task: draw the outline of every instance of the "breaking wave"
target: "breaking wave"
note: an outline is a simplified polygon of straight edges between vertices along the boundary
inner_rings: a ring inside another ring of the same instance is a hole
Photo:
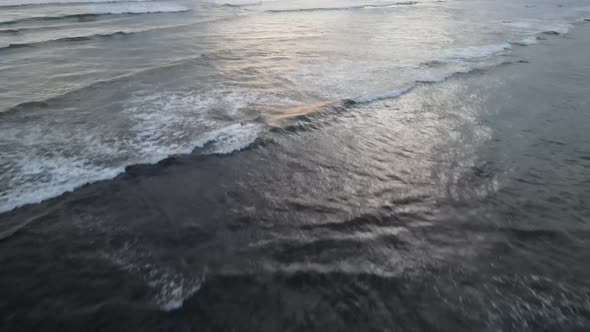
[[[360,5],[356,6],[336,7],[325,7],[309,8],[289,9],[285,9],[267,10],[267,12],[275,13],[296,12],[304,12],[327,11],[334,11],[351,10],[374,9],[380,9],[393,7],[400,6],[404,6],[415,5],[419,3],[411,0],[406,2],[397,2],[385,4],[377,5]]]
[[[95,18],[104,15],[130,15],[145,14],[168,13],[172,13],[189,11],[189,8],[174,4],[169,4],[158,2],[144,3],[146,2],[122,3],[119,2],[115,3],[106,3],[99,5],[90,6],[81,8],[83,12],[59,15],[42,15],[27,17],[4,21],[0,21],[0,26],[7,25],[13,25],[30,22],[41,21],[49,21],[73,19],[77,19],[81,20]]]

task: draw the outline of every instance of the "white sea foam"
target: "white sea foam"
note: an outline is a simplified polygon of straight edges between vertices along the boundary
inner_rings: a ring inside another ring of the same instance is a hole
[[[54,112],[45,111],[38,113],[34,122],[25,122],[17,117],[18,126],[6,120],[0,124],[0,130],[3,134],[0,143],[12,149],[3,151],[3,157],[0,161],[0,213],[26,204],[37,203],[96,181],[111,179],[124,172],[126,166],[138,164],[154,164],[172,155],[191,153],[194,149],[205,148],[201,153],[214,154],[227,154],[247,148],[263,133],[265,126],[261,123],[248,121],[214,120],[225,109],[224,118],[240,118],[242,110],[250,103],[257,100],[276,101],[272,98],[244,90],[214,90],[200,94],[163,92],[159,93],[139,92],[124,105],[122,111],[107,116],[104,112],[87,114],[81,124],[65,110]],[[54,128],[50,134],[47,128]]]
[[[252,123],[247,123],[245,124],[235,124],[207,134],[207,141],[212,143],[213,145],[211,152],[215,154],[227,154],[245,149],[253,143],[259,137],[262,128],[260,124]]]
[[[444,51],[443,54],[446,59],[453,60],[478,60],[489,57],[497,55],[502,54],[512,48],[509,43],[503,43],[501,44],[497,44],[478,46],[461,48],[449,49]]]
[[[111,179],[124,172],[127,165],[156,163],[171,155],[190,153],[193,149],[202,147],[210,143],[213,147],[209,152],[213,154],[226,154],[241,150],[252,144],[258,137],[263,129],[263,125],[256,123],[239,123],[205,133],[195,140],[186,144],[167,147],[163,145],[147,142],[143,146],[142,155],[132,159],[127,159],[118,166],[93,166],[91,161],[82,158],[94,158],[107,157],[109,149],[113,148],[94,143],[87,148],[94,150],[95,155],[91,156],[82,155],[77,159],[70,159],[63,157],[38,155],[32,154],[19,160],[18,165],[13,166],[18,169],[18,174],[4,174],[8,177],[15,176],[11,179],[1,179],[11,183],[10,187],[0,192],[0,213],[5,212],[24,205],[38,203],[64,193],[72,191],[88,183]],[[123,151],[113,150],[111,157],[115,157]]]
[[[144,163],[155,163],[171,155],[189,153],[194,149],[210,144],[212,148],[206,152],[223,154],[243,149],[253,143],[263,130],[263,125],[258,123],[249,123],[219,124],[207,120],[205,111],[212,106],[216,95],[199,96],[168,94],[160,94],[131,101],[123,114],[133,125],[129,130],[130,134],[122,137],[111,137],[106,133],[102,133],[103,128],[68,128],[69,132],[57,131],[48,136],[43,127],[43,123],[33,124],[24,131],[6,128],[4,139],[20,143],[21,147],[5,155],[0,164],[2,189],[0,193],[0,213],[26,204],[37,203],[92,182],[113,178],[124,171],[125,166]]]
[[[172,275],[166,274],[160,279],[154,280],[149,283],[151,287],[159,289],[158,295],[156,297],[156,302],[162,311],[172,311],[180,309],[184,303],[184,301],[198,292],[204,281],[204,275],[202,279],[189,280]]]
[[[5,212],[24,205],[29,204],[39,203],[43,201],[80,187],[88,183],[111,179],[124,171],[124,167],[96,168],[89,168],[77,161],[73,162],[68,160],[62,164],[58,158],[53,160],[26,160],[31,164],[27,165],[32,168],[37,168],[40,170],[38,174],[42,177],[40,172],[47,172],[48,168],[54,172],[51,179],[42,179],[42,181],[36,183],[23,181],[20,185],[18,189],[11,191],[5,191],[0,193],[0,213]]]
[[[174,260],[166,260],[166,262],[159,262],[157,258],[151,253],[155,250],[150,245],[137,242],[132,243],[128,242],[123,247],[111,252],[103,252],[101,256],[122,269],[136,275],[144,281],[148,287],[152,289],[154,294],[152,300],[154,304],[158,306],[160,310],[168,312],[180,309],[186,300],[197,293],[205,282],[207,270],[205,266],[201,273],[197,274],[187,271],[181,272],[175,264]]]
[[[546,22],[535,20],[528,20],[530,21],[509,22],[505,22],[502,24],[515,28],[520,31],[525,33],[526,36],[518,40],[511,42],[512,45],[527,46],[532,45],[537,43],[537,36],[544,33],[561,34],[559,35],[568,33],[573,26],[569,23],[557,22]]]
[[[172,280],[170,281],[166,281],[161,285],[159,286],[161,290],[156,300],[161,310],[167,312],[179,309],[183,306],[185,300],[197,293],[201,286],[202,282],[201,280],[194,283],[187,283],[182,280],[179,282]]]
[[[536,36],[528,36],[511,44],[522,46],[529,46],[534,44],[538,41],[537,40]]]
[[[230,92],[219,90],[200,95],[163,93],[146,95],[140,93],[130,101],[124,113],[134,124],[129,131],[134,135],[131,139],[132,145],[144,155],[150,156],[151,162],[156,162],[172,154],[186,154],[198,148],[210,143],[216,148],[208,152],[223,154],[241,150],[253,143],[263,130],[263,124],[249,122],[228,124],[214,120],[211,110],[216,114],[220,112],[218,108],[223,107],[227,109],[228,117],[239,116],[231,113],[246,107],[249,102],[256,99],[257,95],[250,95],[244,91],[236,91]]]
[[[527,20],[525,21],[507,22],[503,22],[504,25],[526,33],[529,35],[532,35],[545,32],[554,32],[560,34],[564,34],[568,33],[573,26],[569,23],[563,22],[548,22],[540,20]]]

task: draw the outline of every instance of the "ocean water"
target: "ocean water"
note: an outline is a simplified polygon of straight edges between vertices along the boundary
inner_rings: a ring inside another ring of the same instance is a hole
[[[582,331],[590,329],[590,117],[590,2],[583,0],[332,1],[36,0],[0,0],[0,309],[0,331]]]
[[[211,1],[95,1],[3,0],[0,4],[0,143],[2,155],[0,163],[0,211],[8,211],[24,204],[35,203],[74,189],[86,183],[114,177],[130,165],[156,162],[172,155],[190,153],[194,148],[213,142],[219,145],[219,153],[244,149],[260,136],[266,119],[305,105],[351,99],[363,102],[396,97],[418,82],[439,82],[455,74],[504,62],[513,47],[535,43],[537,35],[544,32],[566,33],[573,23],[587,16],[590,8],[586,1],[424,1],[400,2],[378,1],[263,1],[259,3]]]

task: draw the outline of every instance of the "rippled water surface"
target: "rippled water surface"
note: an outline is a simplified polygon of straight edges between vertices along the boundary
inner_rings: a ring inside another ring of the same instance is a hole
[[[590,3],[581,0],[503,1],[280,1],[244,2],[163,0],[152,1],[0,0],[0,313],[0,331],[581,331],[590,329],[590,135],[590,61]]]
[[[366,102],[397,96],[418,82],[438,82],[455,73],[468,71],[507,60],[498,56],[509,53],[515,46],[535,43],[539,32],[565,33],[589,11],[586,1],[447,1],[397,2],[375,1],[266,1],[258,3],[195,1],[74,1],[2,0],[0,16],[0,121],[2,156],[0,163],[0,210],[6,211],[23,204],[37,202],[73,189],[85,183],[113,177],[129,165],[155,162],[173,154],[186,153],[213,140],[222,146],[219,151],[231,151],[248,146],[260,135],[260,117],[265,120],[298,107],[349,99]]]

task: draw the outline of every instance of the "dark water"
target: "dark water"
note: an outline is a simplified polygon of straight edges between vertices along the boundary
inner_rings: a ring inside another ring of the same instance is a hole
[[[567,36],[541,35],[538,45],[517,48],[495,65],[458,74],[441,83],[420,83],[401,97],[363,102],[343,101],[300,108],[273,122],[246,150],[219,155],[219,145],[212,141],[189,154],[174,156],[154,165],[134,165],[113,180],[98,182],[39,204],[27,206],[1,215],[2,237],[0,244],[0,331],[590,331],[590,125],[589,60],[590,28],[581,22]]]
[[[497,1],[488,0],[403,2],[330,0],[320,1],[148,1],[0,0],[0,331],[590,331],[590,48],[589,3],[581,0]]]

